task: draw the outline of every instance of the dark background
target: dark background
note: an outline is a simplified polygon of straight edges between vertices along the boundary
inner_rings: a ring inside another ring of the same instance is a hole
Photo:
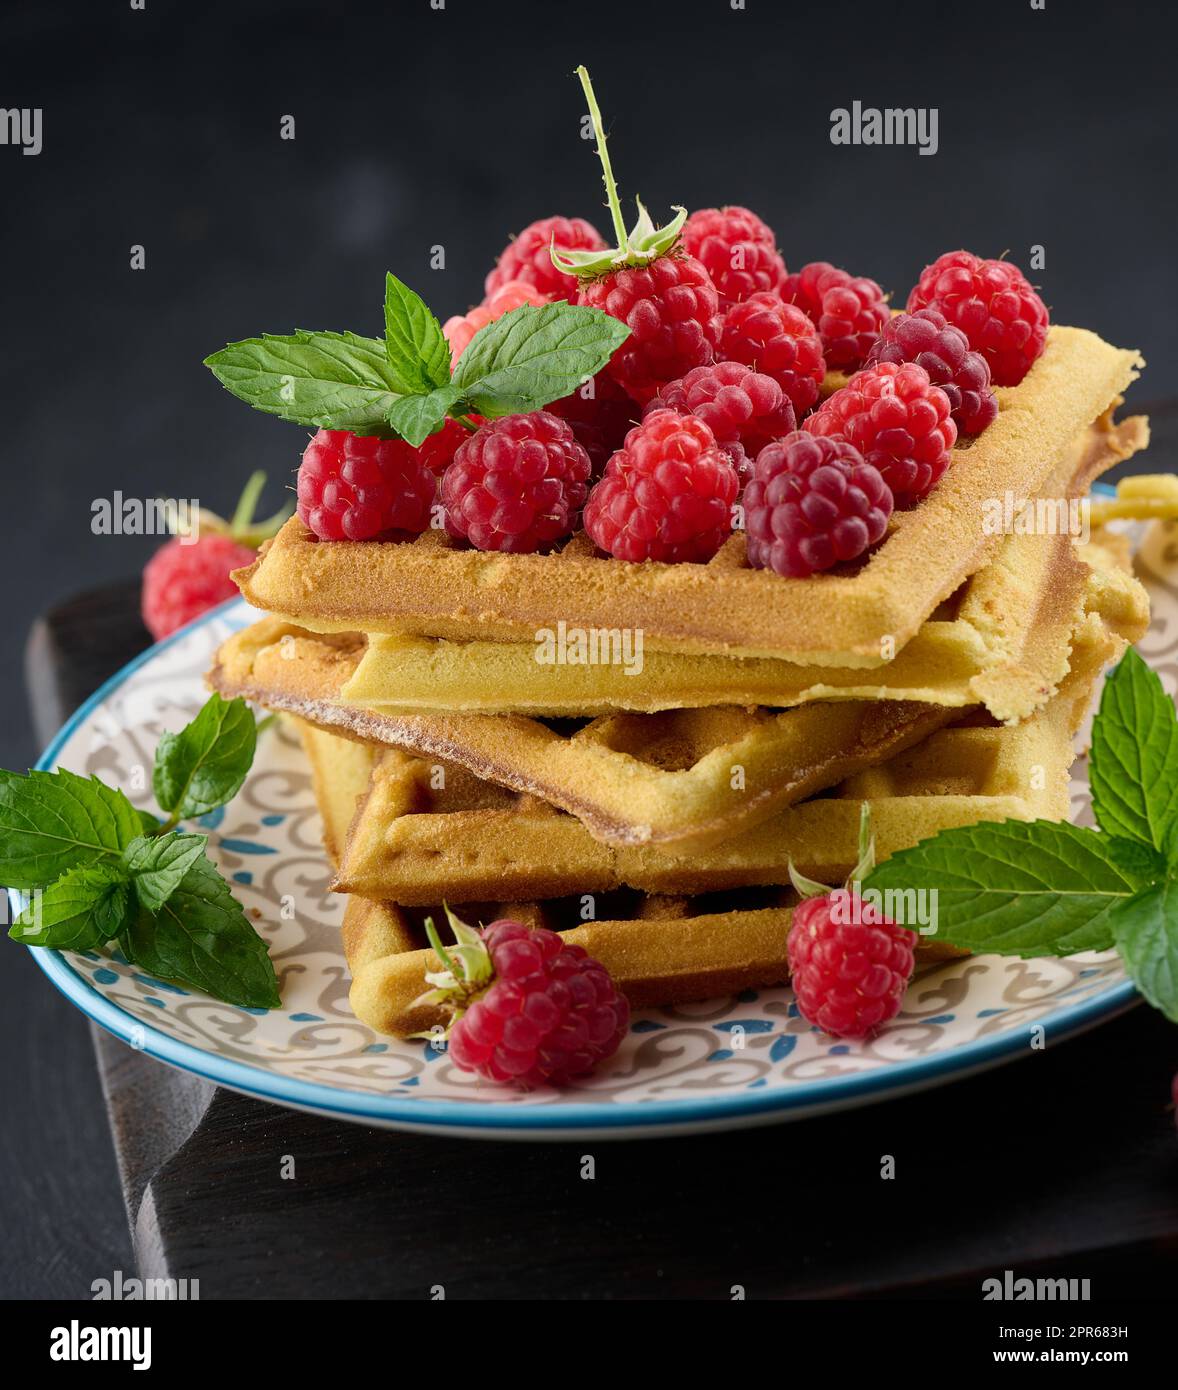
[[[268,469],[267,511],[291,482],[305,435],[251,411],[219,389],[200,359],[230,339],[301,327],[379,332],[383,271],[393,268],[444,317],[479,299],[483,277],[512,230],[551,212],[587,216],[608,231],[592,145],[579,139],[582,97],[571,70],[583,60],[594,75],[622,188],[663,218],[671,204],[747,203],[773,224],[790,267],[821,257],[876,278],[902,302],[923,264],[957,245],[1026,263],[1031,244],[1047,248],[1039,283],[1057,321],[1083,324],[1146,355],[1151,368],[1133,396],[1138,406],[1172,395],[1178,358],[1174,255],[1174,42],[1166,5],[993,0],[977,4],[843,0],[837,5],[707,2],[450,0],[437,12],[424,0],[148,0],[142,13],[123,0],[6,0],[0,15],[0,107],[43,107],[45,148],[36,159],[0,146],[0,462],[6,567],[2,632],[13,675],[0,689],[0,765],[23,769],[37,756],[19,676],[19,654],[34,615],[74,591],[138,571],[155,541],[91,535],[93,499],[178,493],[226,513],[251,468]],[[3,975],[4,1123],[0,1152],[13,1220],[0,1243],[0,1293],[79,1292],[98,1269],[129,1268],[113,1166],[83,1027],[21,952],[6,949]],[[940,107],[940,152],[830,146],[829,111],[858,99],[866,105]],[[129,269],[131,245],[146,247],[147,270]],[[445,246],[446,270],[429,269],[430,247]],[[278,138],[283,115],[296,117],[296,140]]]

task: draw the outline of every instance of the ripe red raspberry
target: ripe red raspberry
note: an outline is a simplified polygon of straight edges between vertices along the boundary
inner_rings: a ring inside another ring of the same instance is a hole
[[[585,509],[584,526],[586,533],[603,550],[619,559],[631,561],[707,561],[717,552],[730,533],[730,510],[738,491],[737,471],[702,420],[660,409],[628,433],[623,448],[612,456],[602,479],[593,487]]]
[[[1016,386],[1043,351],[1049,322],[1048,309],[1016,265],[1000,260],[985,260],[963,250],[946,253],[926,268],[908,298],[908,311],[932,306],[965,333],[971,347],[982,354],[989,364],[995,386]]]
[[[565,397],[549,404],[546,409],[569,423],[578,441],[590,456],[594,478],[600,477],[610,456],[623,444],[626,434],[641,412],[627,392],[603,369],[592,380]]]
[[[722,308],[748,298],[756,292],[779,292],[786,275],[785,263],[777,250],[774,233],[757,215],[742,207],[703,209],[692,214],[684,224],[682,235],[684,249],[704,265],[717,288]]]
[[[596,228],[583,219],[554,216],[533,222],[511,241],[498,258],[495,267],[485,278],[485,296],[490,299],[510,282],[521,282],[535,288],[547,301],[563,299],[575,303],[576,278],[559,270],[552,262],[550,249],[554,241],[558,251],[604,250],[606,243]]]
[[[990,386],[990,367],[983,356],[971,350],[964,332],[948,323],[938,309],[927,308],[889,318],[865,359],[868,366],[881,362],[914,362],[925,369],[934,385],[940,386],[949,399],[952,417],[961,435],[975,436],[993,422],[998,412],[997,400]]]
[[[476,549],[531,553],[573,532],[585,501],[591,467],[589,457],[565,421],[543,410],[525,414],[508,416],[485,424],[459,448],[442,478],[441,493],[449,533],[467,539]]]
[[[782,291],[782,299],[800,307],[818,328],[828,369],[852,370],[862,365],[868,351],[890,314],[882,289],[874,280],[854,276],[826,262],[814,262],[789,276]]]
[[[827,895],[808,898],[795,908],[787,945],[793,986],[799,1012],[808,1022],[833,1035],[853,1039],[864,1038],[899,1013],[907,985],[913,971],[916,934],[888,920],[873,903],[846,889],[837,889]]]
[[[884,535],[893,507],[892,493],[876,468],[865,462],[857,449],[843,440],[796,432],[765,447],[758,455],[743,498],[749,564],[756,568],[767,568],[784,577],[802,577],[860,557]]]
[[[603,965],[579,946],[566,943],[559,934],[543,928],[531,929],[517,921],[500,918],[478,933],[450,916],[463,951],[454,961],[438,941],[432,922],[426,923],[432,946],[448,969],[426,977],[437,988],[425,997],[432,1002],[452,1003],[458,1013],[450,1031],[448,1056],[455,1066],[527,1091],[543,1085],[562,1085],[588,1072],[618,1049],[629,1028],[630,1007]]]
[[[790,400],[798,419],[815,403],[826,369],[820,338],[815,327],[801,309],[785,303],[775,295],[762,293],[730,307],[721,319],[717,350],[721,358],[746,364],[776,380]]]
[[[306,447],[297,477],[298,515],[305,525],[321,540],[367,540],[396,531],[418,533],[428,529],[437,480],[418,451],[402,441],[359,436],[340,430],[320,430]]]
[[[257,553],[225,534],[207,533],[185,544],[179,536],[171,538],[152,555],[144,569],[141,596],[141,615],[154,640],[159,641],[212,607],[238,594],[237,586],[230,577],[230,571],[253,564]]]
[[[229,572],[251,565],[257,557],[257,548],[280,529],[294,510],[290,503],[266,520],[254,521],[255,508],[265,485],[266,474],[259,469],[250,476],[230,522],[202,508],[194,517],[186,517],[177,509],[168,516],[169,528],[178,533],[155,553],[144,568],[141,590],[141,613],[145,625],[157,642],[202,613],[238,593]]]
[[[707,423],[718,443],[730,454],[740,471],[764,446],[796,429],[796,420],[792,404],[774,379],[738,362],[722,362],[713,366],[696,368],[679,380],[667,384],[646,406],[645,415],[664,407],[695,416]]]
[[[443,333],[451,347],[452,362],[456,362],[478,330],[512,310],[526,304],[539,307],[548,302],[543,294],[530,285],[521,281],[511,281],[504,284],[481,304],[472,308],[466,315],[452,316],[443,326]]]
[[[950,417],[950,402],[944,391],[932,384],[925,369],[913,363],[882,362],[856,373],[846,386],[833,393],[802,427],[817,436],[839,436],[855,446],[867,462],[877,468],[890,488],[898,510],[912,506],[928,494],[947,468],[958,430]]]
[[[661,255],[642,266],[629,266],[581,283],[577,302],[604,310],[627,325],[632,332],[612,356],[607,371],[640,404],[645,404],[661,386],[712,360],[715,348],[716,318],[719,306],[717,292],[706,270],[696,259],[681,253]]]
[[[440,431],[428,437],[416,451],[427,468],[436,475],[440,475],[447,467],[458,447],[470,437],[469,431],[455,419],[448,418]]]

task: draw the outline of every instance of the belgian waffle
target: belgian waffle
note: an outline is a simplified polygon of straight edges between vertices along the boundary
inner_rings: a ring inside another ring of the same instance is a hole
[[[1108,411],[1137,374],[1139,355],[1113,348],[1085,329],[1053,327],[1044,352],[1018,387],[999,389],[999,417],[981,436],[960,446],[947,473],[923,504],[904,514],[865,565],[853,572],[789,580],[747,567],[742,534],[734,534],[709,565],[632,564],[596,557],[583,534],[547,556],[498,554],[460,548],[436,531],[408,543],[362,542],[335,545],[317,541],[296,519],[289,522],[252,565],[235,576],[250,603],[314,630],[420,634],[460,640],[529,641],[557,615],[576,627],[642,629],[647,649],[774,658],[819,665],[877,667],[902,648],[939,605],[993,556],[1001,539],[982,526],[983,506],[996,495],[1035,496],[1077,434]]]
[[[563,932],[603,961],[635,1007],[690,1001],[783,982],[789,976],[785,947],[794,896],[790,890],[772,888],[734,904],[730,894],[722,905],[710,899],[649,895],[626,890],[599,897],[602,920],[583,922],[584,898],[523,902],[499,901],[466,905],[465,914],[484,922],[502,915]],[[408,909],[386,902],[348,898],[343,927],[344,950],[353,979],[349,1001],[357,1017],[381,1033],[404,1034],[429,1028],[442,1020],[436,1008],[414,1004],[425,987],[424,972],[439,965],[425,946],[422,922],[427,914],[441,921],[442,908]],[[368,778],[357,745],[297,720],[311,765],[328,854],[335,861],[357,798],[365,792]],[[941,942],[919,942],[918,957],[926,963],[962,954]],[[380,756],[376,748],[366,750],[370,762]]]
[[[660,845],[678,851],[705,847],[772,816],[783,807],[917,741],[951,718],[968,693],[1004,717],[1025,712],[1047,698],[1067,669],[1070,645],[1077,638],[1097,641],[1106,629],[1130,641],[1139,637],[1149,619],[1144,592],[1100,545],[1086,547],[1080,560],[1066,537],[1008,537],[1000,555],[1014,551],[1025,564],[996,562],[970,584],[959,616],[945,624],[970,633],[1006,658],[976,673],[955,699],[941,687],[941,703],[858,700],[806,705],[779,713],[760,708],[724,707],[599,716],[573,730],[517,716],[437,713],[401,716],[347,704],[340,698],[362,657],[365,640],[357,635],[311,635],[275,619],[264,620],[230,639],[220,651],[210,682],[225,695],[240,695],[358,739],[400,746],[425,757],[456,762],[478,776],[579,816],[591,835],[608,846]]]
[[[644,652],[640,670],[620,660],[616,641],[604,661],[542,664],[534,644],[450,640],[371,634],[363,659],[340,693],[341,702],[393,717],[423,711],[526,714],[543,718],[606,713],[615,710],[652,711],[723,704],[783,707],[815,700],[856,699],[916,700],[956,707],[982,703],[1003,723],[1027,716],[1050,695],[1065,671],[1078,606],[1098,612],[1130,641],[1137,641],[1149,621],[1145,593],[1127,573],[1099,569],[1096,577],[1080,562],[1092,553],[1074,554],[1065,533],[1005,535],[993,561],[970,579],[887,665],[877,670],[799,666],[778,660]],[[1147,444],[1147,422],[1136,416],[1109,430],[1092,426],[1075,439],[1043,491],[1063,500],[1084,495],[1093,477]],[[1166,496],[1164,477],[1148,492],[1138,488],[1120,506],[1138,514]],[[593,640],[609,643],[608,632]]]
[[[860,801],[869,800],[880,858],[947,828],[982,820],[1064,818],[1073,738],[1098,671],[1122,644],[1107,633],[1096,641],[1087,633],[1074,649],[1072,667],[1055,697],[1036,715],[1014,728],[969,724],[940,730],[912,749],[715,846],[686,855],[648,846],[612,846],[596,841],[578,820],[540,801],[474,778],[462,769],[427,763],[394,749],[382,756],[351,828],[335,884],[337,890],[410,906],[509,898],[534,900],[631,888],[658,895],[696,895],[739,888],[786,885],[790,863],[811,878],[832,883],[845,877],[856,861]]]
[[[709,845],[918,742],[953,717],[951,710],[916,702],[847,701],[833,706],[812,705],[780,712],[723,707],[652,714],[616,714],[591,719],[571,732],[517,716],[437,715],[380,725],[380,742],[403,743],[433,758],[451,756],[474,774],[507,785],[578,816],[591,835],[608,844],[673,844],[679,851]],[[360,649],[309,634],[296,634],[270,619],[229,640],[213,682],[223,694],[240,694],[330,728],[329,704],[308,694],[313,687],[323,695]],[[378,717],[361,714],[347,729],[363,737]],[[239,665],[249,667],[249,683],[235,675]],[[303,699],[296,696],[291,682],[302,684]]]

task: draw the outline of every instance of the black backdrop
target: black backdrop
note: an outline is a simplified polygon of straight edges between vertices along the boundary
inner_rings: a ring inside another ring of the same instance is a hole
[[[393,267],[445,316],[478,299],[485,270],[511,230],[554,210],[606,222],[592,147],[578,138],[583,104],[571,69],[584,59],[597,79],[624,193],[640,192],[653,210],[744,201],[772,222],[790,266],[821,257],[873,276],[902,298],[924,262],[957,245],[1025,260],[1032,243],[1046,247],[1046,268],[1035,276],[1056,317],[1143,349],[1152,366],[1138,399],[1168,395],[1178,354],[1175,326],[1173,47],[1162,4],[1110,5],[1048,0],[1042,12],[1023,1],[800,4],[757,0],[594,1],[450,0],[438,11],[426,0],[147,0],[141,12],[124,0],[7,0],[0,18],[0,107],[42,107],[45,146],[35,159],[0,145],[0,369],[5,411],[0,439],[7,567],[3,638],[14,655],[36,611],[82,586],[138,571],[153,541],[91,534],[93,499],[175,492],[225,511],[251,467],[270,471],[269,504],[289,482],[305,435],[232,401],[199,363],[227,339],[302,326],[378,331],[382,272]],[[866,105],[939,107],[940,152],[923,158],[912,148],[834,148],[829,141],[829,110],[858,99]],[[18,687],[8,683],[0,723],[0,765],[25,766],[34,752]],[[131,245],[146,247],[146,270],[129,269]],[[446,270],[429,269],[430,247],[445,246]],[[285,114],[295,116],[295,140],[278,138]]]
[[[1173,46],[1162,3],[978,2],[843,0],[838,4],[613,1],[448,0],[440,13],[425,0],[148,0],[142,12],[123,0],[6,0],[0,11],[0,107],[42,107],[45,148],[35,159],[0,146],[0,513],[6,562],[2,630],[13,677],[0,686],[0,765],[23,768],[35,754],[17,660],[30,620],[51,600],[139,569],[152,542],[90,534],[94,498],[176,492],[225,510],[251,467],[267,467],[275,504],[299,459],[300,430],[254,414],[219,389],[199,360],[230,338],[300,326],[378,331],[382,272],[392,267],[446,315],[477,299],[486,267],[511,230],[552,211],[599,217],[600,191],[591,147],[578,139],[582,100],[571,70],[585,60],[595,75],[624,189],[662,215],[671,203],[746,202],[772,221],[791,266],[821,256],[875,277],[902,296],[928,258],[962,244],[986,254],[1044,244],[1048,263],[1037,277],[1056,316],[1144,350],[1152,364],[1137,401],[1171,395],[1178,352],[1175,328]],[[19,952],[5,970],[0,1167],[9,1177],[0,1255],[0,1293],[83,1291],[96,1269],[129,1268],[123,1216],[83,1029],[62,1027],[69,1012]],[[940,151],[832,148],[828,112],[857,98],[866,104],[940,107]],[[130,246],[146,246],[147,270],[129,270]],[[282,115],[296,116],[296,141],[277,138]],[[428,269],[430,246],[446,247],[446,271]]]

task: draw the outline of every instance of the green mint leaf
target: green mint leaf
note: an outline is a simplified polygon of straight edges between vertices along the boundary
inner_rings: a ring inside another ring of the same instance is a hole
[[[225,700],[214,693],[189,725],[178,733],[164,733],[157,744],[152,784],[158,804],[178,820],[202,815],[229,801],[238,792],[251,766],[256,746],[256,722],[244,699]]]
[[[118,858],[124,848],[141,832],[141,816],[122,793],[92,778],[88,779],[67,771],[31,772],[25,777],[0,769],[0,882],[15,889],[29,890],[49,884],[70,869]]]
[[[1067,955],[1112,947],[1112,911],[1131,897],[1137,887],[1104,834],[1065,823],[1009,821],[949,829],[891,856],[868,876],[863,889],[936,891],[937,938],[976,952],[1022,956]]]
[[[1158,675],[1131,648],[1106,680],[1093,728],[1090,761],[1090,779],[1094,812],[1102,830],[1162,849],[1168,832],[1178,813],[1178,720],[1173,702],[1165,692]]]
[[[159,836],[140,836],[124,850],[123,863],[126,871],[131,876],[139,903],[149,912],[157,912],[180,885],[195,861],[204,855],[208,836],[176,832]]]
[[[225,389],[256,409],[303,426],[347,430],[357,434],[390,437],[386,414],[401,391],[399,378],[389,361],[383,341],[348,333],[298,331],[289,335],[267,335],[234,343],[204,360]]]
[[[394,403],[389,412],[388,421],[400,437],[415,448],[419,447],[427,437],[441,428],[459,394],[453,387],[446,385],[424,394],[402,396]]]
[[[156,915],[140,907],[120,935],[120,945],[128,958],[152,975],[189,984],[223,1001],[244,1007],[275,1008],[281,1004],[277,980],[266,946],[213,864],[203,857],[196,861]]]
[[[427,393],[434,388],[448,385],[450,378],[450,348],[437,319],[418,295],[389,272],[386,276],[385,314],[385,334],[387,355],[391,370],[399,383],[398,389],[404,394]]]
[[[1169,875],[1165,854],[1137,841],[1118,836],[1102,834],[1101,838],[1108,856],[1128,882],[1136,889],[1145,888],[1164,879]]]
[[[630,333],[629,327],[600,310],[558,302],[538,307],[525,304],[478,330],[459,359],[451,380],[466,408],[490,418],[537,409],[567,395],[598,372]]]
[[[1151,885],[1119,906],[1109,917],[1117,945],[1127,970],[1143,997],[1173,1021],[1178,1022],[1178,883],[1170,880]]]
[[[42,891],[35,891],[9,930],[9,937],[26,945],[59,949],[90,950],[119,934],[126,918],[130,895],[126,876],[117,862],[89,864],[69,870]]]

